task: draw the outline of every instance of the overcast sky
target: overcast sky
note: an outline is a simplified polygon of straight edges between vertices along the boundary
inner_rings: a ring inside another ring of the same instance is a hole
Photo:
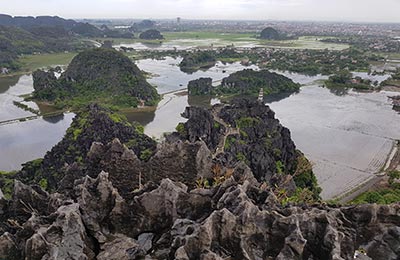
[[[400,0],[0,0],[0,13],[15,15],[56,15],[68,18],[132,18],[136,19],[149,18],[171,18],[180,17],[188,19],[231,19],[254,20],[305,20],[328,21],[390,22],[400,22]]]

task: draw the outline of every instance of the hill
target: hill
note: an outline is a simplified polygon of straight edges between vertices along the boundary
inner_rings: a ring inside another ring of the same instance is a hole
[[[18,57],[23,54],[45,53],[54,52],[74,51],[88,47],[87,45],[76,38],[70,35],[62,27],[32,27],[30,32],[21,28],[13,26],[4,26],[0,25],[0,68],[3,67],[7,68],[12,71],[19,69],[20,65],[17,61]]]
[[[210,51],[195,51],[193,52],[188,52],[183,55],[183,58],[179,65],[181,71],[187,73],[191,73],[195,72],[200,69],[213,67],[216,63],[216,56],[214,52]]]
[[[160,32],[160,31],[153,29],[149,29],[151,30],[147,30],[141,33],[139,36],[140,39],[149,40],[160,40],[164,39],[164,37]]]
[[[21,17],[13,17],[8,15],[0,14],[0,69],[4,67],[11,71],[19,69],[19,65],[17,61],[18,57],[23,54],[44,53],[71,51],[78,51],[90,47],[88,42],[82,41],[81,37],[98,37],[121,38],[132,38],[133,34],[129,32],[114,30],[108,28],[100,29],[90,24],[79,22],[72,20],[68,20],[55,16]]]
[[[156,89],[148,83],[140,70],[130,59],[114,49],[104,48],[97,48],[84,51],[79,54],[73,59],[65,72],[61,75],[59,79],[55,78],[53,70],[47,72],[39,70],[33,73],[34,87],[34,98],[38,100],[47,101],[51,102],[60,107],[82,107],[94,101],[106,106],[121,107],[136,107],[142,102],[148,105],[153,105],[157,103],[159,99]]]
[[[266,70],[255,71],[251,69],[246,69],[241,71],[236,72],[227,77],[223,79],[221,85],[215,91],[222,94],[232,94],[237,95],[239,94],[254,95],[258,94],[261,87],[263,90],[265,95],[280,93],[285,92],[295,92],[299,90],[300,86],[299,84],[295,83],[290,79],[282,75]]]
[[[285,40],[294,39],[297,37],[289,36],[279,32],[275,29],[271,27],[267,27],[261,31],[259,38],[265,40]]]
[[[262,39],[273,40],[278,40],[280,39],[280,35],[279,35],[278,31],[271,27],[266,27],[268,28],[263,29],[260,34],[260,38]]]

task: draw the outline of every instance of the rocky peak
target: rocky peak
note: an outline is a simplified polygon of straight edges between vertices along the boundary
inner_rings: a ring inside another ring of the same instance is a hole
[[[107,109],[101,107],[93,103],[77,114],[62,140],[49,151],[41,161],[36,161],[25,164],[17,178],[29,182],[33,182],[40,183],[41,181],[46,183],[46,188],[49,190],[57,189],[59,182],[64,178],[66,173],[74,163],[77,163],[86,169],[87,160],[88,154],[94,142],[98,142],[106,144],[117,138],[136,154],[150,156],[156,148],[156,142],[136,128],[127,122],[125,118]],[[95,174],[99,174],[100,171]]]

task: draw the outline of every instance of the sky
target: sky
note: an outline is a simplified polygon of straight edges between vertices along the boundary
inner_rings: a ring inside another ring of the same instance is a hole
[[[400,0],[0,0],[0,13],[15,15],[29,15],[33,16],[44,15],[56,15],[66,18],[122,18],[139,19],[150,18],[155,19],[180,17],[185,19],[260,20],[315,21],[375,22],[391,22],[400,23]]]

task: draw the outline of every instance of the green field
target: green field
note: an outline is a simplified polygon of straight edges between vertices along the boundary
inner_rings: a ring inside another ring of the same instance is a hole
[[[19,60],[19,61],[22,65],[21,71],[25,72],[29,72],[33,71],[37,69],[60,65],[68,65],[72,59],[77,53],[72,52],[70,53],[62,53],[46,54],[28,55],[22,56]]]

